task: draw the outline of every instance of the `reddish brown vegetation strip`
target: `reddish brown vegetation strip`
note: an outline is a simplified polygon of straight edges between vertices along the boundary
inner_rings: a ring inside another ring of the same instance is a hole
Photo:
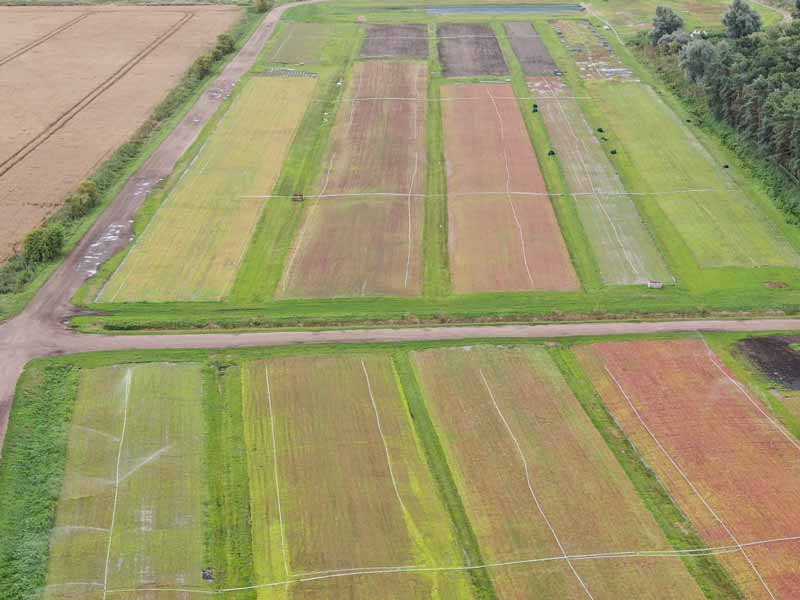
[[[358,64],[337,118],[328,163],[324,165],[320,189],[329,194],[356,192],[408,193],[414,180],[412,193],[418,193],[423,189],[424,175],[420,170],[414,178],[415,165],[425,165],[425,146],[424,129],[426,109],[427,77],[427,65],[408,62],[371,61]]]
[[[332,135],[332,148],[322,170],[318,190],[324,197],[309,205],[279,290],[280,295],[295,297],[374,295],[418,295],[422,289],[422,203],[419,196],[424,189],[426,156],[424,127],[427,105],[427,68],[425,64],[408,62],[370,61],[358,64],[339,111]]]
[[[66,195],[106,157],[135,131],[195,57],[238,18],[242,10],[231,7],[93,7],[87,17],[77,20],[87,9],[50,8],[0,9],[0,40],[21,26],[23,30],[1,55],[9,59],[0,66],[2,79],[10,83],[0,93],[4,109],[0,115],[0,254],[0,259],[7,258],[24,235],[58,208]],[[28,19],[37,20],[43,9],[61,18],[45,25],[22,25]],[[74,20],[72,24],[49,37],[47,33]]]
[[[438,44],[440,59],[445,77],[453,77],[483,75],[503,75],[509,72],[498,42],[492,29],[485,25],[477,24],[441,24],[438,28]]]
[[[528,290],[577,290],[579,284],[557,222],[538,163],[511,87],[507,84],[463,84],[442,87],[443,113],[448,180],[448,199],[451,269],[455,289],[459,292]]]
[[[367,37],[361,50],[361,58],[400,57],[425,59],[428,54],[428,40],[427,27],[423,25],[369,25],[367,31]]]
[[[526,74],[551,74],[557,67],[552,57],[531,23],[523,22],[513,22],[504,24],[512,47]]]
[[[611,412],[647,462],[710,545],[735,545],[800,535],[800,445],[767,416],[758,398],[737,382],[701,339],[680,340],[603,343],[577,349],[577,354]],[[800,543],[794,542],[750,547],[722,558],[750,597],[769,597],[767,586],[776,597],[793,598],[800,587]]]

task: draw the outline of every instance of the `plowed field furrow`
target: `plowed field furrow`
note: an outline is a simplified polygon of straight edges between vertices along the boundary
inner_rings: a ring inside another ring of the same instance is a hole
[[[505,23],[505,28],[513,49],[525,73],[529,75],[540,74],[553,74],[557,67],[552,57],[531,23],[519,22]]]
[[[417,352],[415,358],[425,393],[459,492],[486,562],[503,562],[551,556],[570,556],[625,550],[670,550],[669,544],[544,348],[515,349],[480,346]],[[643,559],[576,561],[564,559],[543,572],[539,569],[505,568],[490,571],[500,598],[599,598],[699,599],[704,597],[680,561],[650,561]]]
[[[791,499],[800,496],[800,443],[783,429],[762,405],[759,398],[738,382],[702,339],[662,341],[611,342],[582,347],[575,352],[619,424],[683,510],[693,522],[709,545],[735,545],[800,535],[800,507]],[[752,546],[721,558],[743,589],[753,598],[795,598],[800,585],[800,542]]]
[[[533,290],[577,290],[580,286],[560,230],[530,139],[511,86],[507,84],[460,84],[442,87],[442,95],[448,199],[450,261],[454,287],[457,292]]]
[[[452,24],[444,23],[439,25],[437,30],[439,55],[444,75],[448,77],[461,77],[483,75],[504,75],[508,73],[508,69],[497,39],[491,28],[483,24]]]

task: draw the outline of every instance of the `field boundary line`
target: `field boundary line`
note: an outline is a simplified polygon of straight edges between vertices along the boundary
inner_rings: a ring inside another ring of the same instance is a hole
[[[517,227],[521,245],[522,255],[526,271],[531,285],[531,289],[535,290],[536,286],[529,266],[525,244],[525,238],[523,230],[511,197],[511,174],[509,164],[507,148],[505,144],[504,125],[502,117],[494,97],[491,92],[487,89],[487,93],[491,100],[499,121],[500,127],[500,136],[503,147],[503,155],[506,173],[506,198],[510,207]]]
[[[704,344],[710,361],[749,401],[770,424],[780,433],[798,450],[800,450],[800,444],[785,427],[768,414],[757,401],[753,399],[742,384],[729,375],[718,361],[716,356],[701,331],[697,332]]]
[[[686,474],[680,467],[653,432],[644,420],[640,413],[618,380],[614,375],[607,365],[603,365],[605,370],[624,397],[639,421],[664,455],[689,486],[694,493],[714,518],[722,527],[726,532],[742,554],[753,571],[769,595],[773,600],[777,600],[751,559],[730,528],[725,524],[717,513],[709,504]]]
[[[611,227],[624,256],[635,276],[642,277],[644,280],[648,278],[646,274],[642,273],[642,266],[631,259],[629,250],[621,238],[616,225],[607,210],[595,187],[591,172],[588,168],[579,150],[577,154],[578,161],[588,181],[591,188],[593,197],[597,202]],[[542,78],[547,86],[554,95],[555,102],[565,122],[567,130],[571,136],[583,149],[584,153],[588,154],[588,149],[583,139],[579,138],[558,96],[555,96],[555,92],[548,78]]]
[[[45,128],[0,163],[0,178],[12,169],[64,127],[74,118],[119,81],[178,31],[190,20],[194,17],[194,13],[186,12],[183,17],[132,57],[111,75],[60,115]]]
[[[265,380],[267,389],[268,407],[269,411],[273,454],[273,467],[279,524],[283,561],[287,578],[289,575],[289,570],[286,549],[286,545],[282,512],[278,463],[276,438],[270,381],[268,364],[265,363]]]
[[[115,484],[111,520],[108,530],[108,540],[104,572],[103,591],[103,597],[105,600],[108,590],[108,583],[111,553],[118,501],[120,478],[120,468],[127,424],[130,394],[133,371],[132,367],[128,367],[124,379],[124,389],[123,420],[121,433],[119,439],[118,450],[116,462],[116,469]]]
[[[483,372],[482,368],[479,368],[479,374],[489,394],[495,409],[500,417],[516,448],[523,465],[528,488],[536,506],[557,544],[564,558],[588,597],[593,600],[593,596],[584,581],[580,576],[569,558],[554,528],[546,514],[533,488],[528,465],[525,455],[518,440],[501,410],[496,400],[493,392]]]
[[[369,376],[363,359],[361,359],[361,365],[367,385],[370,398],[372,404],[379,433],[384,447],[388,468],[395,494],[404,514],[410,514],[405,505],[401,497],[398,486],[397,481],[395,477],[389,450],[388,445],[382,426],[377,405],[375,401]]]
[[[46,42],[65,30],[70,28],[74,25],[90,16],[94,12],[88,11],[46,33],[35,40],[0,58],[0,67],[25,54],[34,48]]]
[[[158,592],[193,593],[203,595],[223,595],[229,593],[290,585],[294,583],[303,583],[352,576],[426,572],[458,572],[514,566],[537,564],[567,560],[600,560],[642,558],[669,558],[713,556],[739,552],[739,548],[733,545],[679,550],[645,551],[628,551],[535,558],[467,566],[419,567],[404,567],[366,568],[362,570],[351,569],[344,571],[319,572],[334,574],[311,577],[300,577],[296,579],[241,587],[212,590],[177,588],[134,588],[109,590],[109,593]],[[800,535],[749,542],[740,545],[748,547],[800,541]]]
[[[415,156],[414,165],[409,192],[407,199],[408,236],[407,243],[407,256],[404,281],[404,288],[407,288],[409,275],[412,250],[412,195],[415,183],[418,166],[419,152],[415,152]]]
[[[284,40],[277,49],[273,52],[271,57],[269,57],[270,62],[280,63],[281,61],[275,60],[278,55],[282,49],[292,36],[294,32],[295,28],[295,24],[293,22],[289,22],[288,32]]]

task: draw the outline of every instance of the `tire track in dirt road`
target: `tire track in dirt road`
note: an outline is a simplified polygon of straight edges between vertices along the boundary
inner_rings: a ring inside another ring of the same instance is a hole
[[[39,38],[23,46],[3,57],[0,57],[0,67],[23,55],[29,51],[42,44],[91,15],[93,13],[86,12],[67,22],[45,34]]]
[[[189,21],[194,17],[194,13],[184,13],[182,18],[135,55],[112,74],[60,115],[43,130],[0,163],[0,177],[3,176],[54,135],[105,92],[118,82],[129,72],[184,26]]]

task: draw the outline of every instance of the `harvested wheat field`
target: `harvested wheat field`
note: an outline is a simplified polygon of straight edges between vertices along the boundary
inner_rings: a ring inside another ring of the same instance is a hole
[[[439,55],[444,75],[448,77],[460,77],[480,75],[504,75],[508,73],[508,69],[497,39],[493,31],[489,26],[481,24],[440,24],[437,31]]]
[[[613,285],[642,284],[652,280],[669,281],[670,275],[652,236],[646,227],[633,200],[626,191],[597,136],[587,122],[571,88],[557,76],[529,78],[529,85],[539,107],[539,112],[547,128],[549,138],[560,160],[569,190],[573,195],[578,214],[597,261],[604,283]]]
[[[795,598],[800,587],[800,508],[795,500],[800,494],[800,443],[765,410],[760,398],[738,382],[703,339],[686,339],[664,341],[610,342],[581,347],[575,350],[587,373],[620,426],[710,546],[729,546],[733,551],[719,558],[751,598]]]
[[[279,597],[350,598],[473,598],[467,579],[420,571],[397,575],[358,577],[358,572],[405,567],[428,567],[463,564],[463,557],[453,541],[452,532],[399,389],[392,362],[388,356],[341,356],[284,358],[250,363],[243,369],[244,432],[248,453],[255,579],[263,584],[316,574],[339,575],[312,585],[290,584]],[[275,598],[268,588],[260,591],[259,598]]]
[[[371,295],[418,295],[422,288],[422,201],[420,195],[424,189],[426,158],[425,123],[427,108],[427,71],[425,63],[371,61],[358,64],[333,127],[331,147],[318,183],[319,197],[306,203],[304,222],[296,237],[278,293],[288,297]]]
[[[0,260],[10,257],[25,235],[60,207],[65,197],[142,124],[169,89],[174,86],[195,58],[243,15],[240,8],[231,7],[0,7],[0,101],[5,109],[0,114]]]
[[[559,227],[530,139],[511,86],[507,84],[460,84],[441,87],[447,176],[450,258],[454,289],[459,292],[542,290],[577,290],[580,286]]]
[[[523,22],[511,22],[504,25],[512,47],[525,73],[529,75],[540,74],[551,74],[558,69],[551,55],[531,23]]]
[[[568,386],[545,348],[507,348],[475,346],[417,352],[414,356],[432,416],[485,561],[495,563],[562,555],[572,556],[623,551],[672,549],[659,527]],[[579,598],[587,588],[594,598],[702,599],[703,595],[679,560],[661,562],[644,559],[620,563],[614,560],[586,561],[562,561],[544,578],[535,571],[500,569],[490,571],[500,598]]]
[[[119,267],[98,295],[98,302],[177,301],[220,300],[225,298],[233,285],[240,264],[267,199],[279,175],[284,160],[316,85],[315,78],[254,77],[247,82],[205,144],[194,158]]]
[[[425,59],[428,55],[428,31],[426,25],[368,25],[367,30],[367,35],[361,50],[361,58],[388,58],[392,57]]]
[[[203,394],[200,365],[151,364],[127,365],[82,370],[76,406],[68,441],[66,471],[51,535],[45,599],[121,597],[115,590],[161,587],[203,587],[206,485],[204,479],[204,423],[201,400]],[[135,598],[151,600],[164,597],[156,592],[139,591]]]

